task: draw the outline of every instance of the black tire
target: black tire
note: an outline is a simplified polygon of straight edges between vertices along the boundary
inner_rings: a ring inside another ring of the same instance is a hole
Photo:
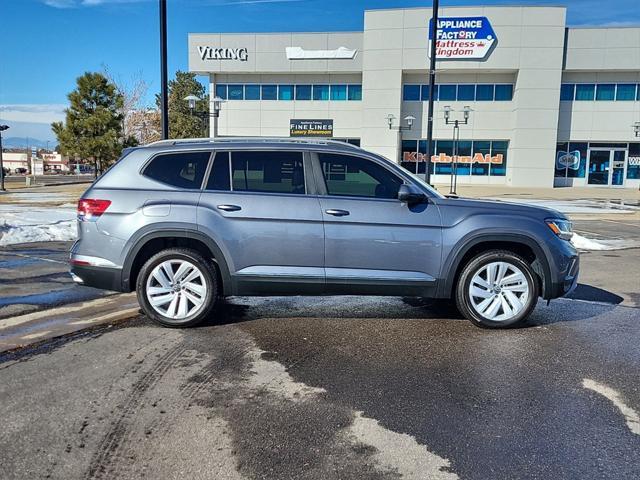
[[[144,313],[153,321],[163,326],[177,328],[194,326],[204,321],[211,313],[217,302],[219,288],[216,269],[214,262],[205,258],[197,251],[186,248],[169,248],[154,255],[143,265],[137,278],[136,287],[137,298]],[[177,320],[166,316],[155,310],[151,304],[146,292],[147,282],[155,267],[169,260],[186,260],[198,268],[202,274],[202,279],[206,287],[203,303],[199,310],[184,318]]]
[[[477,326],[484,328],[512,328],[524,325],[537,303],[539,292],[537,277],[528,262],[520,256],[510,251],[504,250],[491,250],[480,254],[470,260],[464,267],[458,279],[455,294],[455,299],[459,310],[465,317]],[[523,274],[528,285],[529,291],[527,299],[518,314],[508,319],[496,321],[482,315],[473,307],[471,295],[469,290],[472,279],[481,269],[492,262],[504,262],[518,268]]]

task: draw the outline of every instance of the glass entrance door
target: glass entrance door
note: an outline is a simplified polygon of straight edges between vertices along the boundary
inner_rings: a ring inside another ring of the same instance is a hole
[[[623,186],[625,175],[626,150],[602,149],[589,149],[589,161],[587,181],[588,185],[601,186]]]
[[[611,185],[616,186],[622,186],[624,182],[625,174],[625,160],[626,152],[623,150],[614,150],[612,152],[613,156],[612,160]]]
[[[609,185],[610,163],[610,158],[611,150],[590,150],[588,176],[588,185]]]

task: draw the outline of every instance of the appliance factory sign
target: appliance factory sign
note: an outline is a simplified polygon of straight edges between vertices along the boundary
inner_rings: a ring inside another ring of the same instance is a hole
[[[333,137],[333,119],[290,119],[290,137]]]
[[[497,41],[496,35],[487,17],[446,17],[438,19],[438,24],[436,44],[436,60],[459,60],[470,59],[481,60],[486,58]],[[429,31],[429,53],[431,50],[431,41],[433,41],[433,22],[430,20]]]
[[[200,56],[201,60],[229,60],[248,61],[248,52],[247,48],[217,48],[206,46],[197,46],[197,49]]]

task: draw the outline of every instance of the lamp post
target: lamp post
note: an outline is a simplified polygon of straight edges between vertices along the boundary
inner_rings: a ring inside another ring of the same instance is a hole
[[[200,111],[196,110],[197,102],[202,99],[195,95],[189,95],[183,99],[188,102],[191,115],[199,117],[203,123],[203,131],[205,126],[205,117],[213,118],[213,138],[218,137],[218,121],[219,115],[222,105],[225,101],[225,100],[217,96],[212,99],[211,103],[213,107],[213,111]]]
[[[469,120],[470,112],[473,110],[468,106],[463,106],[463,119],[461,120],[451,118],[451,113],[455,111],[448,105],[444,107],[444,114],[445,124],[449,125],[453,124],[453,137],[452,160],[452,164],[450,188],[450,195],[457,195],[456,191],[457,189],[457,167],[459,135],[459,124],[467,125]]]
[[[5,191],[5,178],[3,162],[2,143],[2,132],[10,128],[9,127],[8,125],[0,125],[0,191]]]
[[[410,115],[403,117],[406,125],[402,125],[394,126],[394,122],[396,118],[393,114],[388,114],[386,118],[390,130],[394,130],[394,129],[398,131],[398,136],[397,141],[400,147],[400,154],[402,151],[402,131],[411,130],[414,122],[416,119],[414,116]],[[416,161],[416,174],[418,169],[418,164]]]
[[[640,137],[640,122],[635,122],[633,125],[634,133],[635,137]]]

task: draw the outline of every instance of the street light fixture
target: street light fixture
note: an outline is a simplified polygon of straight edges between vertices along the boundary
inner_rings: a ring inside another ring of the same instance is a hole
[[[635,137],[640,137],[640,122],[636,122],[633,124],[634,132]]]
[[[387,118],[388,126],[390,130],[396,129],[397,131],[411,130],[414,122],[417,119],[413,116],[409,115],[404,117],[404,119],[406,126],[401,125],[394,127],[393,124],[396,118],[393,114],[388,114],[386,118]]]
[[[464,106],[462,111],[463,113],[463,120],[456,119],[452,119],[451,115],[455,110],[451,108],[452,107],[447,105],[443,107],[445,123],[447,125],[453,124],[453,139],[452,160],[452,164],[450,188],[450,195],[457,195],[457,169],[459,134],[459,124],[465,125],[468,124],[470,113],[473,110],[468,106]]]
[[[214,123],[213,127],[213,136],[215,139],[218,135],[218,119],[222,104],[227,100],[217,96],[212,99],[211,103],[213,107],[213,111],[197,111],[196,108],[197,102],[202,99],[197,96],[192,94],[184,98],[188,103],[191,115],[199,117],[203,123],[203,131],[205,124],[205,117],[213,118]]]
[[[10,128],[9,127],[8,125],[0,125],[0,191],[5,191],[5,178],[3,162],[2,143],[2,132]]]

